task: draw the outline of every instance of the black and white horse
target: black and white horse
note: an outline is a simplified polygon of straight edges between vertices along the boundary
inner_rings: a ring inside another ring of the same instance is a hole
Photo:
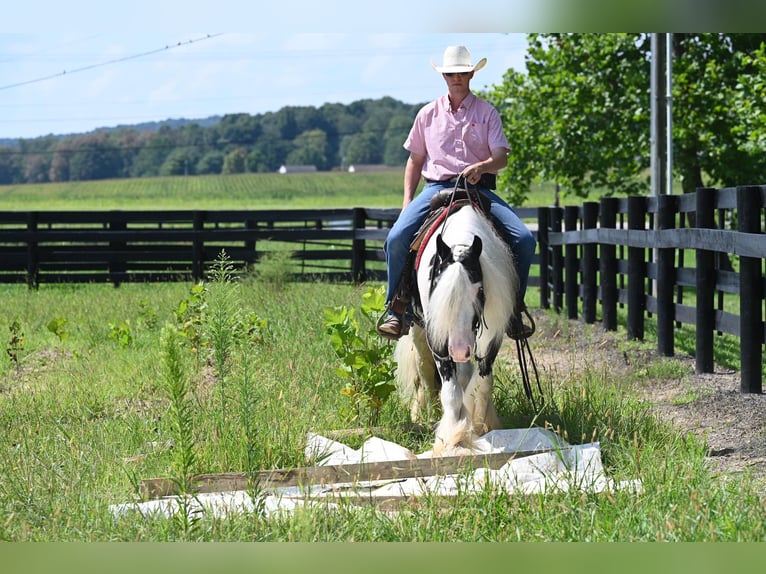
[[[416,313],[422,316],[421,325],[415,324],[407,335],[398,341],[395,351],[397,385],[401,394],[410,400],[412,418],[416,420],[438,393],[443,413],[436,429],[433,451],[435,455],[457,453],[472,449],[475,439],[501,425],[492,400],[493,379],[492,368],[503,341],[506,326],[515,308],[519,280],[512,254],[506,242],[498,235],[489,219],[476,207],[468,205],[452,213],[426,241],[419,259],[422,263],[417,267],[417,284]],[[438,391],[437,371],[442,382]]]

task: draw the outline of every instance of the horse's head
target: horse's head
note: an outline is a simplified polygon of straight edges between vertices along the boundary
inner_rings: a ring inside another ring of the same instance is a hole
[[[430,273],[431,283],[428,321],[432,344],[436,344],[444,355],[448,354],[455,362],[465,362],[471,359],[478,329],[481,324],[484,305],[483,277],[480,256],[482,252],[482,240],[477,234],[470,245],[458,244],[451,247],[444,242],[441,235],[436,236],[436,252],[433,259]]]

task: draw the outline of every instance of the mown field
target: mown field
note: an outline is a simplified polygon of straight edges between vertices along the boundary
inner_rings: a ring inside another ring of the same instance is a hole
[[[167,177],[21,185],[0,185],[0,210],[105,209],[257,209],[351,207],[401,207],[403,170],[393,169],[387,171],[363,173],[329,172],[310,174],[248,174],[205,176]],[[553,185],[539,185],[533,190],[526,205],[552,205],[555,191]],[[562,198],[563,202],[580,202],[575,198]]]
[[[286,283],[276,260],[244,277],[233,277],[224,270],[204,284],[42,286],[35,292],[20,286],[0,286],[0,433],[0,539],[8,541],[263,541],[765,541],[766,505],[747,475],[718,476],[706,465],[704,440],[682,434],[656,418],[631,390],[648,377],[676,377],[680,368],[670,359],[617,378],[597,368],[542,370],[547,403],[536,413],[521,393],[515,359],[508,344],[498,363],[497,405],[508,426],[546,425],[574,443],[600,441],[607,470],[615,479],[641,479],[643,492],[582,493],[576,489],[541,496],[493,492],[465,493],[445,504],[436,497],[410,503],[394,514],[368,507],[310,508],[278,519],[256,513],[221,519],[201,515],[146,519],[136,514],[113,515],[109,505],[137,499],[141,479],[166,475],[181,483],[192,474],[305,466],[303,448],[307,432],[375,426],[375,434],[421,452],[430,446],[430,434],[411,430],[407,410],[394,394],[376,411],[349,392],[349,381],[336,373],[341,364],[328,335],[327,309],[355,309],[363,342],[385,359],[391,346],[373,336],[360,308],[363,294],[380,285]],[[145,182],[131,193],[119,181],[56,187],[0,188],[0,209],[176,208],[265,206],[274,201],[281,207],[373,205],[396,206],[400,200],[400,174],[371,174],[342,190],[348,174],[331,174],[319,184],[295,175],[292,199],[267,198],[282,175],[259,189],[249,177]],[[590,327],[538,310],[542,322],[535,345],[562,345],[555,351],[563,357],[575,352],[571,342],[592,336]],[[234,192],[236,181],[250,181],[252,188]],[[356,447],[367,436],[364,432],[351,439]],[[535,309],[537,293],[531,292],[528,303]],[[626,341],[625,353],[639,352]],[[325,204],[308,204],[322,196]]]

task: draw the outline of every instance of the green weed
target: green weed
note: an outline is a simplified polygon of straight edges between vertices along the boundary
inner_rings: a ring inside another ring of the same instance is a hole
[[[376,318],[385,310],[385,299],[383,287],[369,288],[363,295],[359,310],[362,316],[361,322],[357,319],[355,309],[344,306],[339,306],[325,309],[325,323],[334,351],[343,364],[334,372],[346,382],[341,392],[352,399],[356,407],[356,418],[371,426],[376,425],[379,419],[380,409],[394,390],[393,377],[395,367],[392,360],[392,346],[382,341],[375,330]]]

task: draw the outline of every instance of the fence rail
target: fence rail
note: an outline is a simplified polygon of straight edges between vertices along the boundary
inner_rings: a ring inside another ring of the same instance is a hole
[[[288,252],[295,263],[295,278],[322,277],[327,279],[360,281],[386,277],[382,245],[390,226],[398,214],[398,209],[340,209],[253,211],[104,211],[70,212],[62,211],[0,212],[0,283],[26,283],[33,287],[42,283],[107,282],[115,284],[134,281],[173,281],[202,279],[223,249],[234,267],[248,267],[271,255]]]
[[[605,328],[613,330],[617,328],[617,305],[627,306],[627,330],[629,338],[644,339],[645,316],[656,313],[658,351],[667,356],[674,355],[674,326],[684,324],[696,326],[696,369],[698,373],[713,372],[714,333],[728,333],[740,339],[741,392],[762,393],[764,329],[764,262],[766,258],[766,236],[764,232],[764,207],[766,203],[766,186],[741,186],[736,188],[712,189],[704,188],[683,196],[611,198],[562,208],[539,208],[540,275],[541,305],[545,308],[566,309],[570,318],[581,318],[587,323],[595,323],[597,306],[601,305],[601,319]],[[726,305],[727,296],[736,295],[736,309]]]
[[[719,189],[704,188],[683,196],[607,198],[577,206],[522,208],[516,210],[536,233],[539,244],[529,285],[539,287],[541,304],[593,324],[599,316],[605,328],[616,330],[618,306],[627,307],[627,329],[629,338],[643,339],[645,317],[656,314],[658,352],[668,356],[674,353],[674,328],[683,324],[696,326],[696,371],[712,373],[714,333],[728,333],[740,339],[741,391],[761,393],[763,360],[766,239],[764,232],[765,185]],[[332,209],[265,211],[0,211],[0,283],[25,283],[32,287],[48,282],[106,282],[202,280],[223,249],[234,267],[250,267],[272,254],[289,252],[294,262],[293,278],[354,281],[383,280],[386,276],[383,243],[400,210],[396,209]]]

